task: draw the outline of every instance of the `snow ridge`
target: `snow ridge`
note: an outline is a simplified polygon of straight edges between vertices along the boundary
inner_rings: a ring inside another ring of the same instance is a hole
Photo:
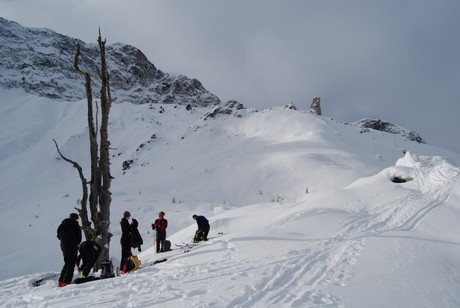
[[[31,306],[79,306],[120,307],[130,305],[138,307],[174,306],[209,307],[426,307],[431,306],[458,307],[459,269],[460,170],[456,165],[460,155],[409,140],[399,134],[385,134],[372,130],[362,135],[360,127],[345,124],[301,110],[277,108],[253,111],[230,104],[220,109],[167,104],[151,105],[116,104],[112,108],[110,127],[113,185],[111,257],[116,266],[119,261],[119,218],[127,208],[137,220],[145,244],[139,256],[143,264],[138,271],[114,278],[58,289],[55,279],[46,280],[40,287],[31,286],[34,280],[59,271],[63,263],[54,229],[72,211],[82,192],[74,169],[59,159],[50,138],[56,138],[65,154],[81,163],[85,171],[88,154],[84,104],[65,102],[60,104],[16,90],[1,91],[0,170],[0,210],[7,219],[0,225],[3,250],[0,262],[10,265],[1,272],[0,298],[6,307]],[[182,248],[158,255],[154,252],[151,225],[159,210],[164,210],[169,221],[168,238],[173,244],[189,242],[196,228],[191,214],[204,214],[211,222],[210,240],[185,253]],[[405,183],[391,182],[395,176],[407,179]],[[123,168],[123,162],[133,160],[128,170]],[[160,258],[168,261],[155,264]]]

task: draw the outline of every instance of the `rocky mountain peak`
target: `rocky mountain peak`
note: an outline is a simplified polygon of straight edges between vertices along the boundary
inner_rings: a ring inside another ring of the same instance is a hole
[[[97,44],[88,43],[60,34],[48,29],[26,28],[15,22],[0,18],[0,86],[6,88],[23,88],[26,92],[58,100],[73,101],[85,98],[84,82],[81,76],[73,70],[73,64],[76,46],[79,41],[81,47],[80,68],[91,73],[93,85],[93,95],[97,98],[100,84],[95,70],[99,67],[99,50]],[[191,79],[183,75],[176,76],[163,72],[155,67],[140,50],[132,46],[120,43],[116,43],[106,46],[106,54],[111,84],[112,96],[118,102],[129,102],[137,104],[150,103],[161,103],[200,106],[219,105],[220,101],[217,96],[207,91],[197,79]]]

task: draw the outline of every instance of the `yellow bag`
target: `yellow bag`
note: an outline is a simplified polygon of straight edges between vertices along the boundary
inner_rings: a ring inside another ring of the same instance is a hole
[[[139,267],[141,264],[141,262],[138,257],[133,255],[129,257],[126,263],[126,268],[125,273],[128,272],[136,271]]]

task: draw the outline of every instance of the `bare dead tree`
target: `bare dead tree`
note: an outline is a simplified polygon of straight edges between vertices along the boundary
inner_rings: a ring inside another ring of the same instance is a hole
[[[98,73],[101,80],[100,102],[101,106],[100,148],[99,169],[100,180],[99,181],[99,198],[100,216],[97,220],[97,227],[101,232],[100,237],[105,240],[101,244],[109,246],[111,234],[109,233],[110,217],[111,192],[110,190],[112,177],[110,173],[110,153],[109,155],[110,142],[108,136],[109,115],[111,107],[111,98],[109,80],[109,76],[106,63],[106,56],[105,46],[106,40],[101,40],[101,35],[99,30],[99,35],[98,42],[100,50],[101,62],[101,68]],[[107,250],[107,260],[109,256]]]
[[[97,213],[99,177],[98,158],[98,147],[96,127],[95,126],[94,121],[92,93],[91,78],[90,74],[81,70],[78,65],[78,60],[80,56],[80,44],[77,42],[76,52],[74,60],[74,69],[85,78],[85,84],[87,100],[87,119],[89,131],[90,157],[91,180],[89,183],[90,187],[89,204],[91,216],[91,222],[95,220],[93,216]],[[86,239],[96,238],[95,230],[91,227],[91,223],[88,218],[87,210],[80,212],[82,219],[82,224]],[[86,199],[82,197],[82,201],[87,202],[88,197],[86,195]],[[83,216],[86,216],[86,222],[83,217]]]
[[[91,181],[87,181],[79,164],[65,157],[61,152],[56,141],[54,141],[59,154],[64,160],[72,164],[78,171],[82,184],[83,196],[80,202],[81,208],[77,209],[82,220],[82,226],[86,240],[94,240],[100,244],[103,248],[99,260],[109,259],[109,254],[110,240],[113,235],[109,232],[110,222],[111,189],[110,159],[109,152],[110,142],[108,136],[109,115],[112,101],[110,93],[109,78],[106,61],[105,50],[105,46],[106,40],[102,40],[100,30],[99,32],[98,43],[100,51],[101,66],[97,71],[98,76],[101,80],[100,100],[101,110],[101,123],[99,141],[97,133],[98,114],[94,115],[91,81],[90,73],[80,70],[78,63],[81,51],[79,42],[77,43],[76,52],[74,60],[74,69],[84,77],[87,100],[87,117],[89,132],[90,166],[91,172]],[[88,214],[87,204],[89,203],[90,217]]]
[[[82,186],[83,195],[80,202],[81,208],[75,208],[79,213],[80,218],[82,219],[83,230],[85,234],[85,238],[89,238],[92,237],[92,229],[87,227],[90,225],[89,222],[87,212],[88,187],[86,186],[89,184],[84,175],[81,167],[78,163],[74,161],[69,159],[62,154],[56,141],[52,139],[61,158],[73,165],[74,168],[76,168],[79,174]]]

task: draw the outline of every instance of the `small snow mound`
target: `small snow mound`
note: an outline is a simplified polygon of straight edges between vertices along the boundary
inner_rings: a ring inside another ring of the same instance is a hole
[[[395,183],[403,183],[411,181],[415,179],[415,173],[414,169],[421,168],[420,157],[416,155],[412,155],[410,152],[406,152],[404,157],[399,159],[396,163],[395,167],[391,168],[388,168],[388,174],[391,181]]]
[[[397,160],[399,161],[396,162],[396,166],[406,167],[415,168],[421,168],[420,157],[416,155],[412,155],[410,152],[406,152],[404,157]]]
[[[392,181],[398,183],[406,182],[412,180],[416,177],[422,182],[429,186],[432,185],[441,185],[458,176],[460,173],[459,169],[454,162],[446,158],[438,156],[422,156],[414,155],[409,152],[406,152],[405,156],[396,162],[396,166],[388,169]]]
[[[417,185],[421,191],[431,191],[436,187],[444,185],[460,176],[460,168],[457,167],[454,162],[444,157],[438,156],[422,156],[416,155],[406,152],[403,158],[398,159],[395,165],[384,169],[375,175],[358,179],[345,188],[350,189],[357,189],[361,187],[369,187],[379,185],[381,186],[390,181],[394,183],[406,183],[417,179]]]

